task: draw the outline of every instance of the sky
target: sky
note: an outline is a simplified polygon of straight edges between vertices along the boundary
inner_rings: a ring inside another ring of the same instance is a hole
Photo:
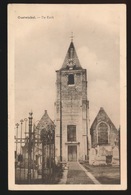
[[[74,35],[73,40],[78,57],[82,67],[87,69],[88,88],[87,93],[90,108],[89,109],[90,121],[91,125],[101,107],[103,107],[106,112],[114,124],[118,128],[120,124],[120,14],[121,6],[115,5],[83,5],[18,5],[14,7],[14,18],[12,23],[14,28],[15,46],[14,52],[15,80],[15,123],[27,117],[32,109],[33,113],[34,123],[38,122],[44,113],[45,109],[53,121],[55,117],[55,112],[54,103],[56,99],[56,70],[60,69],[64,60],[67,51],[70,44],[70,36],[72,31]],[[25,16],[35,16],[35,19],[31,19],[21,18]]]

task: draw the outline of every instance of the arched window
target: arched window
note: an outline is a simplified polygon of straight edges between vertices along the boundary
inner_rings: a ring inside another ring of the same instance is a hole
[[[68,85],[70,85],[74,84],[74,75],[73,74],[69,74],[68,77]]]
[[[101,122],[98,126],[98,144],[100,145],[104,144],[108,144],[108,128],[107,124],[106,124],[102,122],[102,124]]]

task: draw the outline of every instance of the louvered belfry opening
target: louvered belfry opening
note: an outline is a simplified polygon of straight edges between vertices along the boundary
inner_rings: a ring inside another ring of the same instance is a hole
[[[69,74],[68,77],[68,85],[73,85],[74,83],[74,75],[73,74]]]

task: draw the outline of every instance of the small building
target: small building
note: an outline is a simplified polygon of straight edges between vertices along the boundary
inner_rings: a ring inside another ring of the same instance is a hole
[[[37,164],[41,165],[44,164],[44,168],[49,168],[49,166],[51,167],[55,162],[55,125],[53,121],[50,118],[47,112],[47,110],[46,109],[44,114],[38,123],[35,129],[35,139],[37,140],[35,146],[35,158],[37,162]]]
[[[103,108],[101,107],[94,121],[91,126],[90,130],[91,140],[91,148],[89,154],[89,164],[94,165],[98,165],[103,164],[108,165],[106,164],[119,165],[119,147],[117,142],[118,138],[118,131],[115,126],[110,119]]]
[[[34,165],[38,167],[43,166],[46,168],[47,168],[53,164],[55,163],[55,127],[54,123],[50,118],[47,112],[47,110],[45,110],[45,112],[41,119],[39,121],[36,127],[35,124],[32,129],[31,144],[31,161]],[[23,163],[27,165],[24,166],[28,167],[28,163],[29,153],[28,155],[29,149],[29,137],[26,137],[25,142],[25,143],[22,147],[22,151]]]
[[[55,127],[54,123],[50,118],[47,112],[47,110],[45,110],[45,112],[41,119],[39,121],[37,125],[38,126],[33,125],[32,120],[33,119],[32,114],[34,113],[30,113],[31,117],[29,117],[29,131],[24,132],[29,136],[25,136],[27,137],[25,138],[20,139],[24,142],[20,142],[20,149],[21,153],[17,155],[19,156],[18,157],[15,162],[16,171],[15,172],[16,184],[18,181],[18,183],[22,181],[26,182],[28,181],[29,183],[35,179],[42,179],[40,182],[42,181],[42,183],[51,182],[55,169]],[[24,143],[23,145],[21,144]]]

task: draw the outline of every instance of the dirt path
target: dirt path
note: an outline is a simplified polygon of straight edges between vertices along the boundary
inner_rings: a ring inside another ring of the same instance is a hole
[[[69,168],[68,171],[66,184],[94,184],[93,180],[89,177],[79,164],[78,162],[69,162],[68,165]]]

